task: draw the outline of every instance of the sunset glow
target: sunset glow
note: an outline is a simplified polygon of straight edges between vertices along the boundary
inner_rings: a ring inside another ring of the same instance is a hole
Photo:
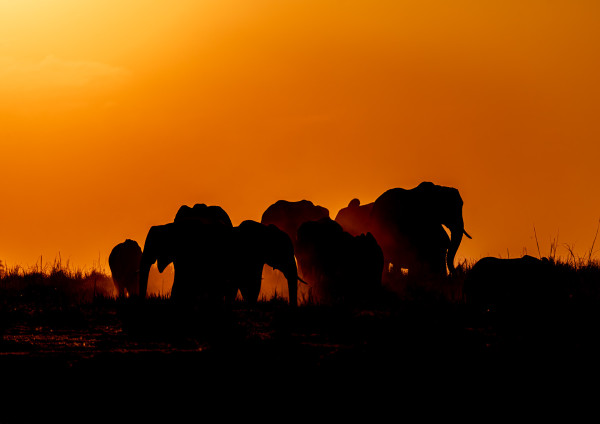
[[[0,210],[0,262],[25,266],[59,257],[77,267],[105,265],[112,246],[130,237],[142,245],[150,226],[172,221],[179,206],[200,203],[223,206],[235,225],[246,219],[260,220],[263,210],[278,200],[309,200],[328,208],[332,217],[353,198],[369,203],[390,187],[413,188],[423,180],[458,188],[463,198],[465,228],[473,238],[463,240],[456,260],[521,254],[548,255],[552,242],[559,241],[558,255],[589,253],[600,217],[599,159],[600,41],[600,3],[593,1],[471,1],[411,0],[367,1],[185,0],[166,1],[118,0],[0,0],[0,139],[2,203]]]

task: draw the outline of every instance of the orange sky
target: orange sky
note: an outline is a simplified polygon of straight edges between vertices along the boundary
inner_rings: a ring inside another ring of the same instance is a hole
[[[464,239],[457,256],[475,259],[487,255],[520,256],[524,250],[537,255],[534,226],[543,255],[548,253],[553,238],[584,256],[591,246],[600,216],[600,191],[598,187],[600,70],[600,3],[594,0],[496,1],[393,0],[372,2],[353,0],[155,0],[0,0],[0,260],[10,265],[29,265],[59,257],[75,266],[106,265],[110,248],[127,237],[143,243],[149,226],[171,221],[180,204],[206,203],[222,205],[236,224],[247,218],[259,220],[263,210],[278,199],[309,199],[330,209],[332,217],[355,196],[368,203],[390,187],[410,188],[425,180],[458,188],[463,196],[466,229],[474,239]]]

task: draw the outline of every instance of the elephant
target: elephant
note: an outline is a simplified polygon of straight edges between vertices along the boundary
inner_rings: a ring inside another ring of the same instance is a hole
[[[139,272],[142,255],[142,249],[136,241],[127,238],[125,241],[118,244],[112,249],[108,259],[109,266],[111,271],[113,281],[119,297],[133,296],[139,294]]]
[[[288,283],[289,297],[289,305],[297,306],[298,275],[292,242],[288,235],[274,225],[267,225],[251,220],[245,220],[238,226],[233,228],[228,257],[229,261],[228,274],[228,300],[234,299],[239,289],[244,300],[253,303],[257,301],[261,287],[262,271],[265,264],[283,273]]]
[[[185,205],[179,209],[173,222],[162,225],[152,226],[147,234],[140,265],[140,295],[145,298],[147,289],[149,271],[152,264],[156,262],[160,273],[172,262],[175,272],[171,295],[171,299],[178,301],[193,301],[199,299],[215,301],[224,299],[226,283],[224,270],[227,264],[226,251],[231,239],[233,227],[227,214],[221,207],[198,204],[191,208]]]
[[[481,310],[494,310],[499,312],[512,313],[536,312],[546,307],[555,308],[569,299],[568,286],[568,277],[562,269],[546,258],[539,259],[525,254],[522,258],[506,259],[491,257],[485,257],[479,260],[467,273],[463,288],[463,296],[466,304]]]
[[[308,221],[302,224],[298,231],[297,255],[298,261],[314,289],[313,294],[315,298],[326,303],[335,302],[347,302],[352,303],[365,298],[369,298],[381,285],[383,266],[384,260],[382,251],[375,239],[370,233],[354,236],[343,230],[340,224],[327,217],[316,221]]]
[[[290,237],[295,251],[297,246],[297,231],[301,224],[308,221],[315,221],[322,218],[329,217],[329,209],[315,204],[308,200],[293,201],[279,200],[267,208],[262,215],[260,222],[267,225],[274,225],[283,231]],[[276,272],[265,268],[264,278],[272,281],[276,279]],[[298,267],[299,274],[304,278],[304,272],[300,264]]]
[[[294,201],[280,200],[269,206],[264,212],[261,218],[261,223],[268,225],[273,224],[286,233],[290,238],[295,248],[298,229],[302,223],[309,221],[315,221],[329,216],[329,209],[318,205],[314,205],[311,201],[306,200]]]
[[[373,202],[366,227],[374,236],[384,253],[386,268],[391,264],[396,268],[407,268],[409,273],[447,275],[446,266],[451,275],[455,273],[454,259],[463,236],[471,237],[465,230],[462,212],[463,201],[457,189],[450,187],[439,186],[429,182],[423,182],[413,189],[392,188],[383,193]],[[449,238],[443,226],[448,228],[451,234]]]

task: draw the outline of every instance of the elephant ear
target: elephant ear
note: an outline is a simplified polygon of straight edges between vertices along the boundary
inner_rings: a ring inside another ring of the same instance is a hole
[[[169,257],[161,256],[160,255],[157,261],[157,267],[160,273],[161,272],[162,273],[166,268],[167,266],[173,262],[173,259]]]
[[[168,265],[174,261],[175,257],[175,252],[174,233],[175,229],[174,224],[165,224],[167,225],[153,226],[148,233],[144,247],[143,255],[146,261],[150,263],[157,262],[157,266],[160,272],[163,272]]]

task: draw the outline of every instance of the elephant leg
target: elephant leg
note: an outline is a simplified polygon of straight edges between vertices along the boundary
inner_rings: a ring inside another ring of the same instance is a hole
[[[125,289],[124,285],[121,284],[120,281],[115,281],[115,287],[117,291],[117,295],[120,299],[121,298],[125,296]]]
[[[256,303],[260,292],[262,275],[259,274],[252,277],[254,278],[247,278],[243,285],[240,287],[240,291],[244,300],[250,303]]]
[[[253,285],[255,286],[241,288],[241,290],[242,296],[244,300],[250,303],[255,303],[257,302],[260,291],[260,285]]]
[[[439,249],[437,250],[429,251],[424,253],[425,262],[426,270],[427,272],[436,276],[447,276],[446,267],[446,251]]]

